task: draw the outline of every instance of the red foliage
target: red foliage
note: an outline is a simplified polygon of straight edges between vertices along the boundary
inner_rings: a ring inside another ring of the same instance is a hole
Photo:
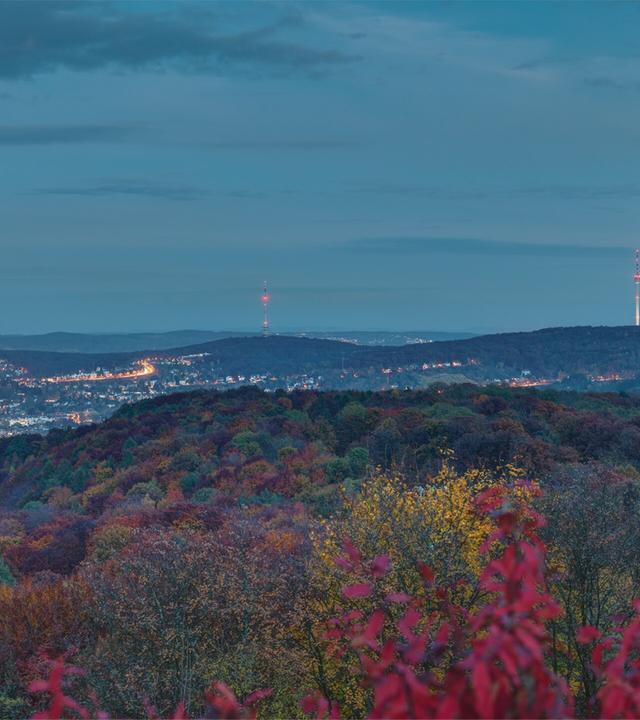
[[[66,711],[71,711],[81,718],[93,717],[99,720],[109,720],[108,714],[100,710],[91,712],[65,693],[65,682],[68,676],[82,674],[82,670],[68,664],[64,655],[50,661],[50,671],[47,679],[33,681],[28,688],[31,693],[49,693],[50,699],[46,709],[33,715],[31,720],[61,720],[67,716]],[[255,720],[257,713],[257,706],[260,701],[270,696],[272,692],[269,688],[255,691],[245,698],[244,702],[239,701],[231,689],[223,683],[214,682],[204,694],[206,708],[203,717],[209,720]],[[173,713],[171,720],[189,720],[181,703]],[[149,705],[146,709],[148,720],[156,720],[158,716],[154,708]]]
[[[206,718],[218,718],[228,720],[255,720],[257,713],[257,704],[262,700],[270,696],[272,692],[269,688],[255,691],[246,698],[244,703],[240,703],[231,689],[223,683],[214,682],[205,694],[207,709]]]
[[[343,556],[337,560],[339,566],[355,573],[360,581],[344,588],[343,597],[352,600],[368,597],[380,598],[379,607],[367,616],[357,609],[347,610],[332,622],[326,637],[340,656],[348,645],[359,654],[363,684],[373,690],[369,718],[524,718],[569,717],[574,707],[565,683],[546,666],[544,654],[547,641],[545,622],[559,615],[561,610],[546,590],[543,574],[545,548],[535,533],[542,519],[525,506],[509,505],[498,487],[482,495],[478,511],[494,515],[497,529],[483,549],[487,555],[497,547],[497,557],[489,558],[480,579],[481,590],[487,593],[490,600],[476,611],[468,612],[449,601],[446,589],[435,587],[431,568],[420,566],[425,592],[422,601],[402,593],[383,594],[379,582],[389,568],[388,557],[379,557],[367,565],[356,548],[346,541]],[[337,716],[338,707],[311,695],[304,701],[303,710],[318,717]],[[397,605],[404,606],[404,612],[397,618]]]
[[[527,506],[508,501],[499,488],[487,491],[479,501],[478,511],[493,515],[497,529],[482,549],[488,558],[480,579],[480,589],[488,599],[473,612],[451,603],[447,588],[439,588],[432,570],[423,564],[419,568],[424,587],[424,597],[416,598],[401,592],[386,593],[381,584],[389,570],[390,558],[381,555],[369,563],[347,539],[344,544],[344,555],[335,561],[358,580],[343,589],[343,596],[351,605],[330,623],[326,636],[338,658],[350,649],[360,658],[361,682],[373,692],[369,718],[571,718],[574,700],[564,682],[547,665],[545,657],[548,642],[545,624],[560,615],[560,608],[547,591],[544,576],[545,547],[536,534],[543,520]],[[640,718],[640,601],[631,620],[618,630],[618,638],[603,638],[595,628],[582,627],[577,634],[578,642],[591,645],[592,668],[601,685],[590,713],[595,718]],[[52,661],[48,680],[31,682],[30,691],[50,694],[49,706],[32,718],[57,720],[70,713],[85,719],[91,713],[64,692],[68,676],[80,673],[62,657]],[[272,694],[270,690],[259,690],[239,702],[232,690],[222,683],[213,683],[205,695],[205,718],[236,720],[255,720],[257,703]],[[319,720],[340,718],[338,704],[315,693],[302,700],[303,711]],[[377,606],[368,614],[357,608],[363,599],[374,599]],[[177,707],[172,720],[188,720],[183,706]],[[104,713],[92,712],[90,716],[107,719]],[[148,709],[148,718],[156,718],[154,710]]]
[[[42,525],[20,542],[7,548],[5,556],[11,567],[20,574],[31,574],[41,571],[49,571],[67,576],[84,559],[87,539],[94,526],[93,522],[83,517],[71,514],[61,514],[49,522]]]
[[[598,707],[591,708],[593,715],[603,718],[627,718],[631,719],[640,717],[640,600],[634,603],[635,614],[625,627],[619,627],[620,638],[618,642],[612,637],[602,638],[599,631],[592,627],[582,627],[577,636],[578,641],[584,644],[594,643],[591,653],[592,670],[602,684],[597,696]]]
[[[50,695],[49,704],[46,709],[33,715],[31,720],[57,720],[64,717],[66,710],[72,710],[82,718],[89,718],[89,712],[82,706],[64,692],[64,686],[67,676],[82,673],[80,669],[67,664],[64,655],[52,661],[49,675],[46,680],[36,680],[29,684],[29,691],[33,693],[45,692]]]

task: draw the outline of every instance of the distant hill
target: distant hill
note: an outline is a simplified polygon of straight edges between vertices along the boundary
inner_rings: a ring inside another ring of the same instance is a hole
[[[394,347],[373,347],[347,342],[288,336],[269,336],[231,337],[168,349],[113,353],[59,353],[24,350],[0,350],[0,357],[22,366],[37,375],[93,369],[98,365],[105,368],[120,367],[149,354],[169,356],[207,353],[213,366],[225,374],[270,372],[280,374],[339,372],[343,368],[355,371],[366,371],[370,369],[419,367],[423,364],[460,362],[464,367],[464,372],[475,380],[482,381],[514,376],[526,370],[537,376],[552,379],[574,375],[594,375],[616,373],[634,377],[640,369],[640,329],[628,326],[614,327],[588,327],[554,328],[530,332],[497,334],[474,337],[467,339],[405,345]]]
[[[539,376],[555,377],[562,373],[571,374],[637,373],[640,369],[640,329],[633,326],[606,327],[579,326],[566,328],[551,328],[530,332],[508,333],[479,336],[464,340],[432,343],[427,345],[408,345],[401,348],[368,349],[358,358],[361,363],[387,363],[392,366],[413,363],[476,360],[478,369],[483,367],[482,374],[490,377],[492,373],[517,372],[528,370]]]
[[[476,336],[475,334],[466,332],[422,331],[399,331],[395,332],[387,331],[333,331],[317,332],[310,332],[280,333],[285,335],[352,342],[362,345],[379,346],[401,346],[407,344],[432,342],[436,341],[466,339]]]
[[[206,331],[198,330],[180,330],[160,333],[121,333],[117,334],[103,333],[92,334],[61,332],[33,335],[0,335],[0,350],[28,350],[54,352],[81,353],[113,353],[168,349],[174,347],[195,344],[235,336],[245,336],[251,333]]]
[[[61,332],[33,335],[0,335],[0,350],[24,350],[94,354],[162,350],[230,338],[258,336],[258,333],[230,331],[178,330],[159,333],[79,333]],[[462,339],[474,336],[469,333],[460,333],[436,331],[411,331],[401,332],[379,331],[310,331],[306,332],[287,332],[280,335],[352,342],[363,345],[383,346],[402,345],[407,343]]]
[[[205,353],[211,355],[211,362],[225,372],[241,373],[256,372],[276,372],[280,373],[313,371],[319,368],[339,367],[343,357],[348,358],[351,354],[360,352],[363,348],[351,343],[284,336],[229,338],[164,350],[147,350],[124,353],[89,353],[49,352],[30,350],[0,350],[0,356],[13,364],[23,367],[36,376],[92,370],[99,366],[106,369],[111,369],[126,366],[138,359],[149,355],[166,356],[197,354]]]
[[[339,369],[343,363],[348,367],[358,362],[357,357],[364,351],[364,347],[352,343],[328,340],[274,335],[266,337],[254,337],[232,338],[165,351],[159,354],[168,355],[172,353],[187,354],[207,353],[211,355],[211,361],[225,373],[273,372],[278,374],[313,372],[329,369]]]
[[[637,373],[640,368],[640,329],[631,326],[609,327],[581,327],[553,328],[530,332],[496,334],[474,337],[467,339],[377,348],[341,342],[273,336],[268,338],[232,338],[171,351],[187,353],[208,352],[214,356],[219,367],[226,372],[246,372],[253,368],[266,369],[276,372],[285,372],[296,368],[300,371],[313,368],[317,371],[342,368],[364,370],[371,367],[404,367],[426,363],[473,362],[475,376],[480,379],[491,379],[528,370],[537,376],[555,378],[563,374]]]
[[[54,375],[94,370],[98,367],[109,369],[129,366],[134,361],[147,353],[134,352],[130,353],[101,353],[52,352],[32,350],[0,350],[0,359],[4,359],[16,366],[26,368],[32,375],[39,376]]]

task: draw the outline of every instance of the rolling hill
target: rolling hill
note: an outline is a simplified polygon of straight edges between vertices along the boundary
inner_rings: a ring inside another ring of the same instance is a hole
[[[194,330],[181,330],[159,333],[82,333],[56,332],[34,335],[0,335],[0,350],[21,350],[51,352],[97,354],[160,350],[186,345],[201,343],[233,336],[243,336],[248,333],[232,332],[221,332]]]
[[[108,368],[121,367],[145,356],[170,357],[184,355],[205,355],[220,372],[228,374],[268,372],[282,375],[304,373],[340,372],[341,368],[363,372],[369,369],[419,367],[423,364],[460,362],[479,381],[515,376],[526,370],[536,376],[554,379],[575,375],[595,376],[616,373],[624,377],[634,377],[640,367],[640,330],[634,327],[587,327],[553,328],[530,332],[494,334],[465,339],[389,347],[373,347],[331,340],[275,335],[265,338],[258,336],[231,337],[167,349],[111,353],[61,353],[30,350],[0,350],[0,358],[27,368],[34,376],[93,369],[97,366]]]
[[[229,338],[258,336],[257,333],[233,331],[178,330],[158,333],[82,333],[60,332],[32,335],[0,335],[0,350],[27,350],[34,351],[96,354],[163,350]],[[402,345],[406,343],[464,339],[474,336],[470,333],[434,331],[413,331],[401,332],[379,331],[312,331],[282,333],[278,335],[329,340],[341,340],[363,345],[382,346]]]

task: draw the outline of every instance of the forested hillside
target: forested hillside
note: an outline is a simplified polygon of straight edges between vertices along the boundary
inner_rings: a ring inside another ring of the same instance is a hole
[[[463,385],[402,392],[264,393],[256,389],[176,394],[127,406],[99,426],[5,439],[0,443],[0,664],[3,669],[0,718],[22,717],[40,706],[25,688],[48,671],[45,656],[73,649],[73,659],[88,672],[74,683],[74,693],[88,703],[94,693],[99,704],[115,717],[141,717],[147,700],[165,717],[181,702],[190,714],[202,711],[202,692],[213,679],[223,680],[241,697],[262,686],[274,690],[262,706],[263,717],[302,716],[300,701],[309,690],[338,703],[345,717],[361,717],[371,709],[372,694],[359,680],[357,654],[334,655],[326,627],[350,602],[370,612],[377,602],[358,573],[353,598],[340,590],[354,578],[354,561],[339,561],[347,537],[362,558],[386,557],[375,582],[423,598],[421,562],[427,564],[458,605],[470,612],[486,597],[480,591],[482,545],[496,528],[494,515],[477,513],[478,500],[491,488],[535,504],[548,520],[541,532],[550,549],[549,582],[565,613],[553,619],[552,667],[572,685],[582,715],[599,687],[574,632],[585,623],[610,632],[640,589],[640,399],[622,395],[514,390]]]
[[[186,498],[220,492],[236,499],[265,494],[290,498],[300,497],[326,505],[345,481],[356,482],[373,467],[396,468],[413,483],[438,469],[444,449],[452,451],[456,468],[482,467],[494,470],[511,463],[538,477],[555,469],[558,464],[599,461],[618,466],[640,464],[640,398],[625,395],[488,388],[463,385],[435,387],[429,390],[382,393],[332,392],[264,393],[252,387],[228,392],[197,392],[172,395],[126,406],[101,425],[70,431],[53,431],[47,436],[19,436],[0,440],[0,500],[14,508],[26,502],[50,502],[52,495],[66,495],[55,502],[66,507],[81,505],[93,515],[115,502],[125,502],[127,494],[140,481],[155,483],[158,497],[177,491]]]
[[[488,378],[503,377],[505,373],[518,373],[525,368],[540,377],[558,378],[564,374],[632,373],[635,377],[640,360],[640,330],[632,326],[608,327],[584,327],[548,328],[532,332],[507,333],[484,335],[464,340],[434,343],[427,345],[410,345],[385,351],[370,350],[360,358],[364,364],[384,358],[389,365],[456,360],[464,362],[471,358],[476,361],[481,375]]]
[[[588,379],[600,375],[616,375],[623,379],[635,379],[640,363],[640,329],[631,326],[611,327],[552,328],[531,332],[494,334],[463,339],[378,347],[318,338],[277,335],[265,337],[230,337],[176,348],[113,353],[102,352],[82,353],[27,350],[0,350],[0,357],[25,368],[35,376],[94,369],[98,365],[109,368],[125,366],[145,356],[168,357],[199,355],[218,373],[231,374],[274,373],[278,375],[327,374],[328,387],[342,387],[345,382],[344,373],[373,374],[379,382],[380,369],[420,369],[424,363],[431,366],[456,364],[471,379],[484,382],[518,377],[523,370],[553,382],[577,375]]]

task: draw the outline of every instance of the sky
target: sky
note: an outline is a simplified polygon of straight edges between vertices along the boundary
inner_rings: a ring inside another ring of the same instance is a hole
[[[179,329],[260,330],[262,281],[270,282],[272,330],[399,330],[506,331],[565,325],[620,325],[633,323],[633,249],[640,239],[640,3],[342,2],[0,2],[0,333],[146,331]]]

